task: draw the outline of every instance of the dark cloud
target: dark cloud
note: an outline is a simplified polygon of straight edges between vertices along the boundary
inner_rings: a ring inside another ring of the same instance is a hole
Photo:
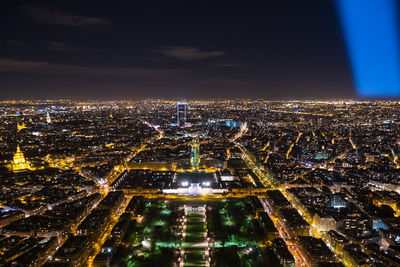
[[[86,50],[85,48],[71,44],[63,42],[53,41],[39,42],[41,43],[35,42],[24,42],[13,40],[7,40],[6,42],[9,46],[14,47],[27,48],[42,49],[60,52],[73,53]]]
[[[56,51],[73,53],[78,51],[85,50],[81,47],[76,46],[66,43],[62,42],[50,41],[46,44],[45,48],[49,50]]]
[[[218,57],[223,55],[226,53],[223,51],[204,51],[197,47],[179,46],[163,46],[162,48],[156,51],[156,52],[160,53],[165,56],[181,60],[190,60],[205,59],[209,58]]]
[[[214,64],[210,65],[210,67],[223,68],[231,68],[242,67],[243,65],[244,64],[234,63],[223,63],[219,64]]]
[[[84,27],[101,26],[110,24],[110,22],[102,18],[73,15],[53,10],[43,8],[39,8],[31,6],[22,8],[28,16],[33,20],[43,23],[48,24],[58,25],[72,27]]]
[[[6,43],[12,46],[21,47],[26,46],[26,44],[20,41],[12,40],[7,40]]]
[[[68,65],[56,64],[40,61],[24,61],[2,58],[4,59],[0,59],[0,72],[28,73],[45,74],[54,74],[77,75],[113,76],[120,76],[127,77],[148,79],[167,78],[175,75],[187,73],[189,70],[179,69],[154,69],[138,67],[125,68],[111,67],[93,67],[73,65]]]

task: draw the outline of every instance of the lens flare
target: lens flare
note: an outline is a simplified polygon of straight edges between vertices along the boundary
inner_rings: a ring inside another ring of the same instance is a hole
[[[397,9],[396,0],[336,0],[336,3],[347,48],[354,81],[358,95],[362,97],[396,97],[400,96],[400,61],[398,32],[397,21]]]

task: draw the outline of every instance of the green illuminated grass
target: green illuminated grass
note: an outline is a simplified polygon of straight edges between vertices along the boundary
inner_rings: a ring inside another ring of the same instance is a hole
[[[204,265],[205,263],[204,259],[203,258],[204,253],[204,249],[195,249],[187,248],[189,249],[185,249],[185,262],[184,266],[199,265]]]
[[[155,226],[165,226],[166,224],[166,222],[161,220],[159,220],[155,222],[154,225]]]

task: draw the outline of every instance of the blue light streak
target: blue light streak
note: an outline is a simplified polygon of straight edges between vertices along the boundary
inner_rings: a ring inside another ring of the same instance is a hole
[[[339,14],[350,61],[354,82],[357,89],[357,93],[362,97],[396,97],[400,96],[400,64],[399,41],[397,22],[397,9],[396,0],[336,0],[336,4]]]

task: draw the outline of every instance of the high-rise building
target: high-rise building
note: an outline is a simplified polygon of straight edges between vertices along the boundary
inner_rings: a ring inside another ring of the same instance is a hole
[[[46,120],[47,124],[50,124],[51,122],[51,118],[49,112],[47,112],[46,116]]]
[[[186,127],[186,113],[187,105],[184,103],[178,103],[177,106],[177,126],[184,127]]]
[[[200,152],[199,147],[200,145],[198,141],[196,140],[194,140],[191,145],[191,164],[196,170],[199,167],[200,163]]]
[[[25,170],[29,168],[29,164],[25,159],[24,155],[20,149],[20,147],[21,146],[17,145],[17,150],[13,157],[12,168],[13,171],[20,171]]]

